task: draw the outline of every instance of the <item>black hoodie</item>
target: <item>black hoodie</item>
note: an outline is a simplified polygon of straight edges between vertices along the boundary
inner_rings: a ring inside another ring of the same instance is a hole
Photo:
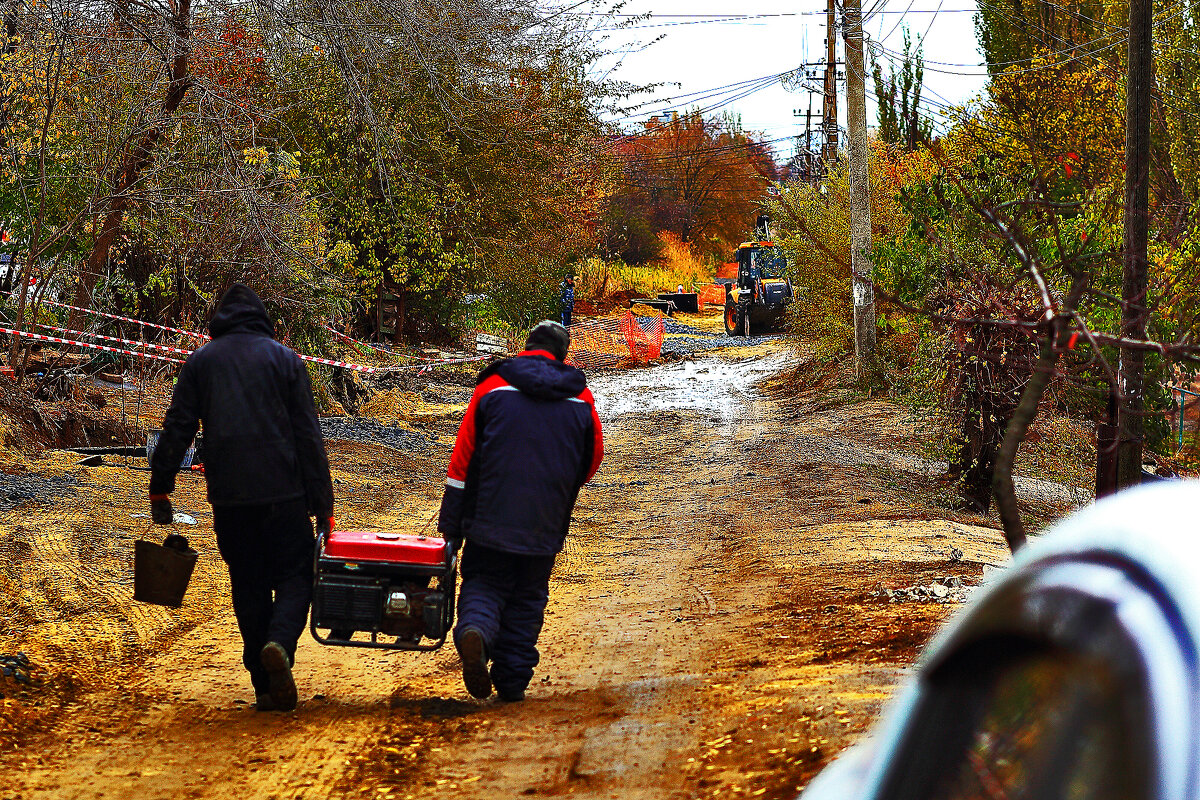
[[[333,496],[329,468],[307,371],[295,352],[273,340],[274,330],[263,303],[250,288],[236,283],[222,297],[208,327],[213,340],[191,354],[181,369],[151,466],[150,494],[166,494],[174,489],[176,472],[200,422],[204,425],[204,463],[209,501],[215,506],[261,505],[304,498],[310,513],[325,519],[333,514]]]

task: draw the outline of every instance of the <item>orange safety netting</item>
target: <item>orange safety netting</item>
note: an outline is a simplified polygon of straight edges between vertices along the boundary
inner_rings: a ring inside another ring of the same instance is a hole
[[[697,291],[700,303],[710,305],[724,305],[726,297],[726,290],[723,285],[716,284],[698,287]]]
[[[627,311],[621,318],[579,319],[570,326],[571,344],[568,356],[568,363],[587,368],[613,367],[627,361],[642,363],[656,359],[660,356],[665,329],[663,317],[638,317]]]

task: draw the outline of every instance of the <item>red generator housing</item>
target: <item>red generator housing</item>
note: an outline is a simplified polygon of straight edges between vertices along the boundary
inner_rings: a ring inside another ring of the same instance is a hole
[[[457,559],[454,549],[442,538],[391,532],[365,531],[334,531],[326,536],[319,536],[316,545],[313,598],[310,629],[315,640],[324,645],[427,651],[441,648],[453,623]]]

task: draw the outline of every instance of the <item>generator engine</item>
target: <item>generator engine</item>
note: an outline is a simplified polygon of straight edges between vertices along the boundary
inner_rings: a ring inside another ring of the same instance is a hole
[[[388,532],[334,531],[318,542],[311,627],[314,638],[322,644],[403,649],[429,650],[441,647],[452,624],[457,555],[442,538]],[[369,641],[355,636],[356,632],[369,635]],[[394,637],[390,642],[379,637]]]

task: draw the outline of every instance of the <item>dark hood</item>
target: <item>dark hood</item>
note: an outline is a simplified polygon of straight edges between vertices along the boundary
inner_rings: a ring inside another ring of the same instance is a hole
[[[234,284],[226,292],[221,299],[208,326],[210,334],[214,338],[231,333],[250,333],[274,337],[274,329],[263,303],[253,290],[242,284]]]
[[[581,370],[542,355],[523,355],[497,362],[482,370],[477,382],[481,383],[493,374],[497,374],[514,387],[534,398],[546,400],[562,400],[578,396],[586,387],[586,378]]]

